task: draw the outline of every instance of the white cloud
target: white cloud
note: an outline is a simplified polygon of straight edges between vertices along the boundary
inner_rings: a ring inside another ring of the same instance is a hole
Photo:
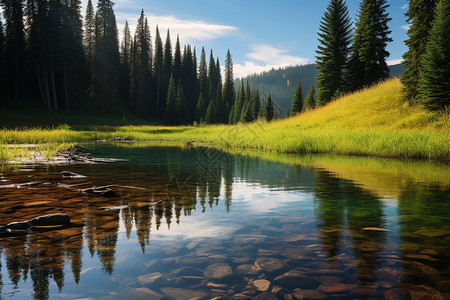
[[[404,4],[401,8],[403,10],[409,9],[408,8],[408,4]]]
[[[309,59],[287,54],[288,50],[279,48],[265,44],[260,44],[256,45],[251,45],[251,51],[246,55],[250,60],[244,62],[244,65],[240,64],[234,64],[233,68],[234,74],[236,78],[241,78],[251,74],[264,72],[273,69],[277,69],[281,67],[296,65],[300,65],[309,63]]]
[[[156,26],[158,25],[161,38],[164,44],[167,31],[169,28],[173,46],[175,45],[176,37],[179,34],[181,46],[187,43],[195,44],[197,42],[202,42],[227,36],[238,30],[237,27],[225,25],[213,24],[197,20],[183,20],[173,16],[165,16],[151,15],[146,15],[150,26],[152,40],[154,40],[156,33]],[[134,34],[138,18],[140,17],[140,13],[135,14],[131,13],[116,12],[116,17],[120,38],[123,34],[123,29],[126,21],[128,21],[132,35]]]
[[[391,59],[393,60],[388,60],[387,63],[389,66],[402,63],[404,60],[402,59]]]
[[[407,30],[411,27],[410,26],[409,24],[405,25],[402,25],[401,28],[405,30]]]

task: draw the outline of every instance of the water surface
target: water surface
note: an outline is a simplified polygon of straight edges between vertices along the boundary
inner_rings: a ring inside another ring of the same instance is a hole
[[[25,236],[0,238],[0,298],[73,299],[170,299],[209,298],[320,299],[406,299],[417,296],[446,299],[450,292],[450,201],[448,169],[428,178],[407,175],[408,163],[390,161],[397,171],[380,167],[373,171],[370,165],[342,163],[349,158],[312,157],[315,164],[271,162],[256,158],[233,156],[211,149],[197,148],[181,149],[161,147],[96,144],[99,156],[125,158],[130,161],[101,165],[35,167],[4,171],[0,176],[0,186],[28,182],[42,182],[40,186],[26,188],[0,187],[0,225],[31,219],[36,216],[59,212],[67,213],[78,226],[48,231],[31,231]],[[78,193],[81,188],[114,184],[117,196],[111,198],[91,197]],[[61,170],[67,170],[88,176],[84,179],[62,180]],[[377,166],[387,161],[370,161]],[[292,156],[288,160],[295,161],[300,157]],[[410,167],[417,174],[418,166]]]

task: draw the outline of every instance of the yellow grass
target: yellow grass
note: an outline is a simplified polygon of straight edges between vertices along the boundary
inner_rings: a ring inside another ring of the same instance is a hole
[[[82,142],[96,140],[111,140],[118,137],[133,139],[139,141],[167,141],[184,143],[195,140],[197,144],[206,144],[218,147],[227,147],[237,149],[257,149],[270,152],[287,153],[330,153],[365,156],[400,157],[441,160],[446,161],[450,160],[450,129],[449,112],[429,112],[419,106],[407,105],[402,101],[402,92],[400,80],[395,78],[358,92],[340,98],[324,107],[282,120],[270,122],[258,121],[251,124],[240,124],[233,126],[220,125],[210,126],[182,126],[178,127],[162,126],[84,126],[76,128],[66,126],[50,129],[21,129],[0,131],[0,144],[23,143],[59,143]]]

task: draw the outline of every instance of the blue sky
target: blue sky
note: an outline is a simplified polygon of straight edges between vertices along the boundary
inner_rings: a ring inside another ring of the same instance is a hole
[[[198,56],[203,45],[208,53],[213,48],[214,56],[219,58],[222,67],[228,47],[232,53],[235,77],[239,77],[277,67],[309,63],[314,63],[317,46],[317,33],[321,18],[328,4],[327,0],[206,0],[115,0],[115,11],[119,28],[121,32],[126,19],[132,26],[132,33],[142,8],[148,18],[152,32],[152,39],[155,35],[155,28],[158,23],[162,38],[164,42],[167,28],[170,28],[173,45],[178,33],[182,44],[187,43],[196,46]],[[391,0],[388,12],[392,20],[389,25],[392,32],[393,42],[389,44],[388,50],[391,54],[388,59],[391,63],[400,61],[402,55],[406,50],[405,42],[407,25],[405,16],[407,0]],[[346,0],[353,23],[359,6],[360,0]],[[83,14],[87,1],[83,0]],[[95,7],[97,0],[92,0]]]

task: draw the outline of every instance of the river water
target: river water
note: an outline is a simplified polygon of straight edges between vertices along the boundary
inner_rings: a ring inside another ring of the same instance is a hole
[[[405,299],[417,297],[425,299],[450,299],[450,175],[447,166],[432,166],[425,162],[406,162],[326,156],[275,156],[269,161],[249,156],[235,156],[205,148],[183,149],[142,145],[98,145],[95,155],[129,159],[115,164],[21,167],[2,171],[0,177],[0,225],[53,213],[67,213],[75,226],[42,230],[30,230],[26,235],[0,238],[0,298],[7,299],[312,299]],[[117,195],[107,198],[79,194],[80,189],[111,184]],[[64,169],[87,177],[79,179],[63,179],[61,173]],[[35,186],[17,188],[14,184],[40,182]]]

